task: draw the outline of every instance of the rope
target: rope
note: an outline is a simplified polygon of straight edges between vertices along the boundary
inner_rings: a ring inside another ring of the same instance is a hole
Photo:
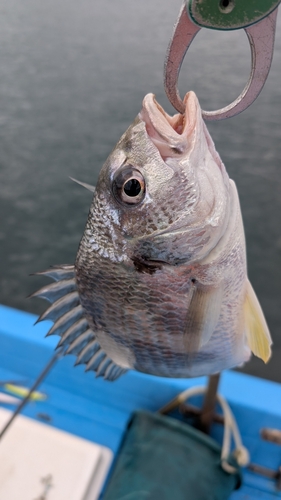
[[[221,456],[221,465],[224,470],[229,473],[232,474],[237,472],[236,468],[229,463],[228,461],[230,457],[231,443],[232,436],[236,447],[232,455],[233,455],[239,466],[246,466],[250,460],[249,451],[244,447],[236,420],[226,400],[219,394],[217,394],[216,398],[221,407],[224,418],[224,432]],[[188,389],[180,393],[173,401],[177,400],[178,405],[186,401],[194,396],[203,394],[207,391],[205,386],[196,386]],[[169,403],[165,406],[169,407],[171,403]],[[163,412],[162,408],[161,412]]]

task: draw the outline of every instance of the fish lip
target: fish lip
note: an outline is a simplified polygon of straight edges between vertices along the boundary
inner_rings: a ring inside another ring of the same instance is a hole
[[[145,124],[147,133],[150,139],[157,148],[164,161],[168,157],[173,157],[177,158],[181,155],[185,154],[193,148],[195,136],[201,131],[202,125],[201,109],[197,98],[194,92],[190,91],[186,95],[184,99],[185,109],[185,114],[178,114],[171,116],[165,111],[156,100],[154,95],[150,93],[145,96],[141,112],[139,113],[139,117]]]

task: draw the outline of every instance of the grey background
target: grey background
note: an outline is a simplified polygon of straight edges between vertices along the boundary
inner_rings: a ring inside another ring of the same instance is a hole
[[[0,7],[0,271],[1,280],[0,303],[36,313],[44,310],[44,304],[37,300],[27,300],[26,296],[46,281],[28,274],[47,268],[50,264],[73,263],[91,200],[91,194],[71,182],[69,175],[94,185],[102,164],[120,136],[138,113],[145,93],[152,92],[168,112],[173,112],[164,93],[162,79],[164,56],[181,1],[155,0],[139,2],[128,0],[79,0],[1,0]],[[249,275],[265,312],[274,341],[273,358],[267,366],[255,358],[243,370],[281,382],[281,345],[280,326],[281,268],[280,264],[281,244],[280,216],[281,212],[281,172],[280,167],[281,139],[281,36],[277,27],[275,55],[269,78],[259,99],[243,114],[230,120],[208,125],[229,174],[238,185],[246,231]],[[192,45],[184,63],[180,78],[180,87],[182,94],[191,89],[195,90],[204,109],[213,109],[226,105],[237,96],[247,80],[250,69],[250,53],[247,39],[243,31],[225,33],[202,30]]]

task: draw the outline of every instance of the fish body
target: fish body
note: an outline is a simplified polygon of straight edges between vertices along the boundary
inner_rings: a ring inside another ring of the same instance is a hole
[[[41,319],[53,319],[55,323],[51,333],[60,333],[62,343],[70,344],[69,351],[79,356],[78,360],[107,378],[114,379],[128,368],[159,376],[172,377],[191,377],[212,374],[248,361],[252,351],[265,360],[269,359],[271,339],[263,314],[247,276],[245,241],[239,199],[234,182],[230,180],[202,118],[200,106],[195,93],[189,92],[185,98],[185,114],[171,117],[159,106],[151,93],[146,96],[140,113],[119,141],[102,168],[95,191],[86,226],[78,251],[74,269],[66,266],[57,272],[57,289],[67,289],[66,295],[59,291],[59,298],[47,290],[45,297],[53,302],[50,313],[45,313]],[[62,319],[52,312],[61,308],[57,301],[68,303],[71,292],[74,306],[64,306]],[[85,325],[73,334],[68,330],[79,322]],[[71,274],[71,279],[64,280],[66,270]],[[42,289],[36,296],[44,296]],[[70,283],[61,286],[62,281]]]

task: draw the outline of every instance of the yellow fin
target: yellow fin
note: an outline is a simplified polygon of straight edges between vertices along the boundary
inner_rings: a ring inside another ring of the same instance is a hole
[[[245,321],[247,342],[252,352],[266,363],[270,359],[271,353],[271,349],[270,347],[272,343],[271,337],[262,310],[255,293],[248,279],[247,281],[246,294],[244,304]]]

